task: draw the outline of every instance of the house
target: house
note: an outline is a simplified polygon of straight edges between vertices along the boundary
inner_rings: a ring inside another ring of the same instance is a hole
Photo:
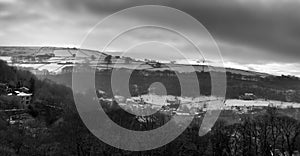
[[[35,69],[30,70],[31,73],[35,75],[44,76],[49,75],[49,71],[46,69],[41,70]]]
[[[245,93],[244,95],[240,96],[240,99],[247,100],[254,100],[258,98],[252,93]]]
[[[69,66],[62,68],[61,74],[62,72],[62,74],[67,73],[72,73],[73,71],[73,66]]]
[[[28,93],[30,89],[29,89],[26,87],[20,87],[18,90],[25,93]]]
[[[23,107],[23,108],[27,108],[29,105],[32,99],[32,94],[30,93],[26,93],[19,91],[15,91],[6,95],[11,96],[15,96],[19,97],[21,101],[20,102]]]
[[[34,121],[34,118],[30,115],[26,113],[22,113],[24,114],[17,114],[10,116],[8,120],[9,124],[13,125],[16,124],[21,124],[19,125],[29,122]]]
[[[30,93],[28,93],[20,92],[17,96],[21,98],[21,103],[26,109],[28,107],[30,103],[32,98],[32,94]]]
[[[98,98],[107,98],[107,96],[106,92],[101,90],[97,90],[97,92],[96,93]]]

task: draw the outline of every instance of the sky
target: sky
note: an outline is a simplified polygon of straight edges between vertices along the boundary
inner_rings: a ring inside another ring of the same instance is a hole
[[[177,9],[186,13],[200,22],[207,29],[218,45],[226,67],[230,67],[269,73],[278,75],[285,74],[300,76],[300,6],[300,0],[182,0],[73,0],[0,0],[0,46],[49,46],[72,47],[80,47],[84,38],[98,22],[111,15],[121,10],[131,7],[143,5],[161,5],[171,7]],[[153,13],[130,14],[123,17],[118,17],[115,22],[105,25],[93,32],[98,38],[90,38],[92,44],[85,44],[86,48],[100,50],[96,43],[101,45],[119,29],[120,25],[129,25],[133,23],[138,24],[147,21],[151,21],[157,24],[165,24],[176,27],[190,34],[196,34],[200,31],[190,23],[183,20],[179,20],[170,14],[161,14],[153,12]],[[188,43],[177,36],[165,30],[145,29],[127,33],[123,39],[118,41],[118,46],[112,46],[111,50],[119,51],[123,51],[126,45],[147,41],[158,38],[160,42],[171,42],[179,45],[190,58],[198,58],[198,56],[190,55],[193,50],[185,45]],[[180,59],[172,51],[177,51],[173,48],[167,48],[162,44],[160,44],[154,48],[157,54],[151,53],[151,56],[160,56],[171,59]],[[206,38],[198,37],[199,41],[204,51],[208,51],[207,54],[212,49]],[[134,47],[130,47],[130,51],[138,51]],[[136,45],[140,50],[141,45]],[[158,50],[161,47],[162,52]]]

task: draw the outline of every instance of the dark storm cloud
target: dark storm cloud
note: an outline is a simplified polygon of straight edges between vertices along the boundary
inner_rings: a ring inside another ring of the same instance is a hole
[[[188,6],[182,9],[192,15],[204,24],[213,35],[215,37],[229,43],[262,49],[267,53],[278,56],[285,56],[282,59],[286,58],[285,62],[291,59],[295,61],[300,58],[300,52],[299,54],[300,44],[299,45],[300,37],[299,35],[300,31],[300,12],[293,6],[285,4],[282,9],[276,8],[271,8],[262,7],[258,4],[254,6],[246,6],[242,5],[238,6],[220,6],[198,7]]]
[[[228,0],[224,1],[218,0],[214,0],[206,1],[202,0],[180,1],[176,0],[170,1],[161,1],[156,0],[152,1],[140,0],[142,1],[124,0],[102,0],[98,1],[90,0],[85,1],[75,0],[65,0],[61,1],[54,1],[60,6],[71,11],[81,10],[95,14],[101,14],[105,13],[110,14],[129,7],[148,4],[158,4],[173,7],[188,13],[200,21],[212,34],[218,41],[227,43],[233,46],[235,45],[244,46],[250,49],[259,49],[270,56],[270,60],[288,62],[292,61],[295,62],[299,60],[300,56],[299,48],[300,50],[300,10],[299,12],[300,5],[298,1],[294,0],[290,1],[262,0],[247,1],[239,0]],[[149,19],[140,19],[143,20],[155,20],[155,17],[149,16]],[[259,56],[254,52],[252,53]]]
[[[66,46],[70,45],[79,46],[81,40],[88,31],[98,22],[109,15],[123,9],[130,7],[141,5],[163,5],[173,7],[189,14],[195,18],[203,24],[217,41],[219,45],[224,59],[228,66],[261,70],[266,71],[273,71],[273,73],[280,73],[286,70],[291,73],[295,73],[299,75],[300,44],[300,0],[38,0],[0,0],[0,36],[2,45],[25,45]],[[177,18],[165,20],[149,14],[148,16],[137,14],[131,17],[119,19],[115,24],[109,25],[99,33],[100,36],[106,37],[113,33],[119,25],[128,22],[138,22],[143,20],[147,21],[151,20],[158,23],[168,22],[168,25],[178,25],[184,29],[192,33],[197,31],[197,29],[191,28],[189,23],[179,23]],[[143,40],[147,35],[136,33],[127,41],[134,40]],[[168,39],[169,36],[162,34],[155,36]],[[208,51],[212,47],[207,47]]]

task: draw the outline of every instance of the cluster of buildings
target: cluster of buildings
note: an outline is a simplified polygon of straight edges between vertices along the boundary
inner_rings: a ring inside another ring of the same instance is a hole
[[[127,98],[120,96],[114,96],[114,98],[108,98],[104,96],[100,96],[100,100],[105,101],[111,103],[117,102],[120,107],[130,112],[144,111],[145,112],[148,110],[159,110],[163,112],[168,112],[172,114],[183,115],[201,115],[206,112],[210,110],[226,110],[233,111],[239,114],[252,113],[258,110],[266,109],[264,108],[269,107],[273,107],[281,109],[294,108],[300,108],[300,104],[293,102],[286,102],[271,100],[267,100],[259,99],[252,93],[246,93],[239,99],[228,99],[224,101],[224,99],[220,99],[216,97],[200,96],[202,97],[180,97],[168,95],[164,96],[150,94]],[[101,95],[105,95],[105,92],[101,91]]]
[[[0,112],[3,112],[8,115],[8,119],[6,120],[10,123],[9,124],[13,125],[17,124],[20,125],[27,122],[32,121],[35,119],[30,115],[27,112],[28,106],[31,104],[33,95],[27,87],[13,88],[9,87],[9,85],[4,83],[0,83],[0,91],[1,89],[0,95],[5,96],[16,98],[17,98],[20,103],[19,104],[17,109],[14,105],[14,107],[10,109],[1,109]]]
[[[114,98],[106,98],[104,91],[98,91],[98,95],[100,95],[99,100],[104,102],[114,104],[112,103],[117,102],[120,107],[130,112],[144,112],[154,110],[158,110],[167,113],[181,115],[198,115],[209,110],[213,110],[222,109],[220,104],[222,100],[215,97],[208,97],[204,96],[198,97],[192,98],[194,97],[181,97],[169,95],[163,96],[153,94],[149,94],[143,95],[136,97],[132,97],[126,98],[122,96],[114,96]],[[214,103],[220,103],[218,104],[214,104]]]
[[[20,106],[22,107],[18,109],[23,109],[28,108],[28,107],[30,104],[31,103],[33,94],[29,92],[31,91],[26,87],[14,88],[10,88],[8,84],[2,83],[0,83],[0,88],[2,96],[3,95],[9,96],[13,96],[19,99],[20,101]]]
[[[6,95],[11,96],[15,96],[19,98],[20,98],[20,103],[23,109],[24,108],[28,108],[29,104],[31,103],[32,97],[32,93],[26,92],[22,92],[17,90],[12,92]]]

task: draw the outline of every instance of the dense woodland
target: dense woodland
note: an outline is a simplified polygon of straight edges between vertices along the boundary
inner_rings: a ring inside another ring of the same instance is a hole
[[[33,75],[28,72],[9,67],[5,63],[0,61],[0,69],[1,73],[0,78],[0,83],[9,83],[9,85],[22,85],[31,88],[34,94],[32,105],[27,111],[35,120],[19,125],[11,125],[6,121],[9,115],[1,111],[0,116],[0,155],[20,155],[25,156],[30,155],[34,156],[43,155],[74,155],[79,156],[102,155],[135,155],[139,156],[146,155],[168,155],[172,156],[177,155],[197,156],[201,155],[218,156],[241,156],[257,155],[264,156],[279,155],[283,153],[290,155],[295,151],[300,151],[300,125],[299,121],[292,117],[285,116],[287,112],[270,108],[254,114],[247,114],[239,115],[229,111],[222,111],[220,118],[209,133],[201,137],[198,136],[199,126],[200,119],[196,119],[191,126],[184,131],[180,136],[170,143],[164,146],[154,150],[142,152],[133,152],[117,149],[104,143],[91,134],[82,122],[77,112],[73,99],[73,95],[71,89],[65,86],[57,84],[48,79],[40,80],[36,79]],[[147,122],[142,122],[138,121],[136,116],[127,113],[114,104],[113,105],[103,102],[102,104],[110,118],[126,128],[137,130],[148,130],[160,126],[164,123],[163,118],[164,114],[158,113],[146,118]],[[289,87],[285,87],[286,83],[278,84],[276,82],[278,78],[274,79],[270,83],[260,87],[270,87],[274,88],[273,83],[280,89],[290,89]],[[0,96],[1,107],[9,104],[8,101],[14,104],[13,99],[7,99],[6,95]],[[228,117],[236,116],[236,122],[231,121]],[[158,78],[164,83],[173,82]],[[230,80],[228,82],[238,85],[234,80]],[[101,89],[105,90],[104,82]],[[153,76],[154,81],[158,76]],[[285,111],[297,111],[293,109]],[[147,84],[143,83],[146,89]],[[292,88],[298,85],[289,86]],[[295,80],[294,84],[300,80]],[[141,87],[141,92],[143,91],[143,87]],[[176,92],[172,94],[180,94]]]

